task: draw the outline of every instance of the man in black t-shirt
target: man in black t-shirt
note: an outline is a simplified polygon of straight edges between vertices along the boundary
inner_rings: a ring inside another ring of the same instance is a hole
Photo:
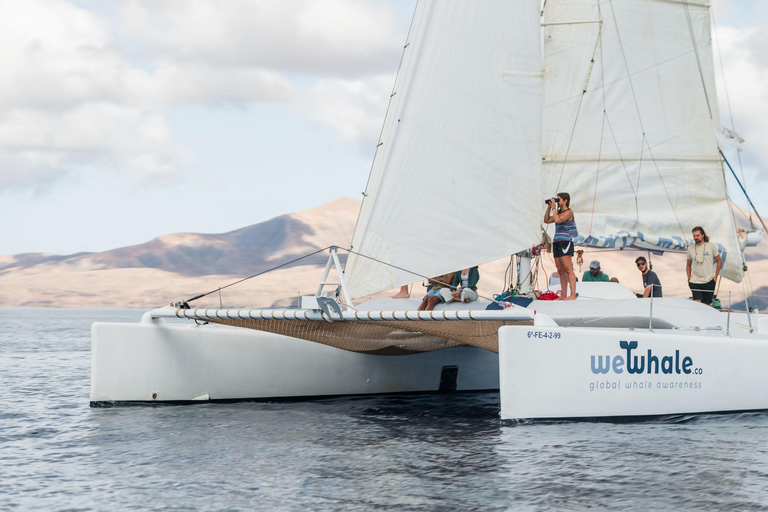
[[[651,297],[651,296],[655,298],[662,297],[662,287],[659,278],[654,272],[649,269],[646,258],[641,256],[636,259],[636,264],[640,272],[641,270],[644,289],[643,298]],[[642,296],[637,293],[638,298]]]

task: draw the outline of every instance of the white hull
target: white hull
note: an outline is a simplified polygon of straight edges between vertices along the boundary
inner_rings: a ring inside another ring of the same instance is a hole
[[[612,329],[545,327],[528,328],[515,326],[500,328],[499,335],[501,417],[508,420],[619,417],[628,418],[680,414],[768,410],[768,336],[755,334],[746,336],[740,328],[734,336],[726,336],[723,331]]]
[[[394,393],[418,393],[439,392],[444,367],[458,366],[455,391],[498,390],[498,355],[481,349],[461,347],[405,356],[378,356],[350,352],[303,340],[253,330],[214,325],[174,324],[159,321],[138,323],[97,323],[92,326],[92,367],[90,400],[92,405],[126,402],[177,402],[219,400],[258,400]]]
[[[635,418],[661,415],[754,410],[768,410],[768,318],[727,315],[704,305],[681,299],[584,299],[575,301],[535,302],[528,307],[537,311],[535,325],[502,327],[499,331],[499,354],[473,347],[452,348],[404,356],[378,356],[342,350],[317,343],[249,329],[187,323],[170,323],[147,314],[139,324],[96,323],[92,328],[92,364],[91,403],[174,402],[287,399],[391,393],[431,393],[443,391],[501,390],[501,419],[539,419],[621,417]],[[583,288],[595,295],[615,296],[620,286],[606,283]],[[458,303],[451,308],[466,309],[472,306]],[[457,379],[452,378],[453,367],[458,368]],[[389,304],[414,305],[395,300]],[[633,372],[639,363],[644,370]],[[761,322],[763,335],[756,332]]]

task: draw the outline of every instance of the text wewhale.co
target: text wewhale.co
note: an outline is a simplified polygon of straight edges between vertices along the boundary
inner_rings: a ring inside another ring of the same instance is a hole
[[[693,359],[687,355],[681,359],[679,350],[675,350],[674,356],[670,355],[660,357],[654,354],[651,349],[647,349],[647,355],[633,355],[632,351],[638,348],[638,341],[619,341],[620,348],[626,351],[626,356],[618,355],[613,356],[607,355],[591,356],[591,371],[595,374],[606,374],[610,372],[621,375],[625,370],[631,374],[702,374],[702,368],[693,368]]]

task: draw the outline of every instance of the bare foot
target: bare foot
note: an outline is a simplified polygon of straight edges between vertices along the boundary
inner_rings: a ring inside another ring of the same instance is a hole
[[[402,298],[410,298],[410,294],[408,289],[408,285],[405,285],[401,286],[400,291],[392,297],[397,299]]]
[[[570,296],[562,300],[575,300],[577,296],[573,295],[571,296]]]

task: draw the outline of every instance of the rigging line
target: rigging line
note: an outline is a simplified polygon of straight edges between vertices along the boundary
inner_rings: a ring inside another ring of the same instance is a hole
[[[695,55],[703,90],[707,105],[710,119],[714,120],[709,97],[701,64],[701,60],[695,35],[689,7],[688,0],[681,0],[684,7],[686,19],[689,31],[694,48]]]
[[[628,183],[634,195],[637,209],[637,193],[634,185],[631,180],[627,166],[624,158],[621,152],[615,133],[612,128],[612,125],[610,121],[610,117],[606,114],[606,120],[614,142],[619,158],[628,180]]]
[[[310,254],[305,255],[290,261],[269,269],[250,276],[246,277],[234,282],[188,299],[184,301],[188,303],[214,293],[219,292],[223,289],[233,286],[242,282],[267,273],[315,255],[331,248],[333,246],[329,246],[318,250]]]
[[[610,6],[619,45],[627,73],[627,77],[632,95],[641,129],[644,135],[645,132],[640,111],[639,105],[635,91],[623,43],[618,23],[613,5],[613,0],[609,0],[609,4]]]
[[[768,228],[759,214],[756,209],[750,198],[731,165],[720,148],[718,149],[723,160],[731,171],[734,177],[748,201],[750,205],[753,209],[765,231],[768,233]]]
[[[374,155],[363,195],[363,198],[353,232],[353,239],[358,226],[368,192],[373,172],[375,162],[378,155],[379,149],[383,143],[382,140],[386,123],[393,100],[396,94],[396,90],[399,80],[402,66],[407,49],[411,43],[411,35],[415,18],[415,14],[418,10],[419,1],[417,0],[413,15],[411,21],[406,39],[406,44],[404,45],[395,79],[385,115],[377,145],[375,150]]]
[[[398,266],[393,264],[388,263],[352,250],[339,247],[339,249],[347,251],[347,252],[373,261],[419,277],[427,280],[431,283],[439,283],[434,279]],[[506,305],[507,303],[498,301],[495,299],[483,296],[478,294],[479,297],[501,305]],[[455,290],[458,287],[444,283],[439,284],[445,284],[450,288]]]
[[[685,231],[682,226],[679,219],[673,202],[670,196],[658,165],[653,154],[653,152],[644,133],[643,139],[647,147],[649,152],[658,176],[666,195],[672,209],[673,214],[683,236],[685,239]]]
[[[714,9],[710,9],[710,14],[715,34],[715,39],[723,82],[727,104],[732,131],[736,131],[736,127],[734,121],[727,81],[721,50]],[[745,182],[744,171],[741,159],[740,151],[737,147],[737,154],[742,178]]]
[[[586,94],[593,69],[598,45],[601,39],[602,23],[600,23],[598,33],[590,62],[589,68],[583,90],[581,94],[569,140],[563,160],[563,163],[557,184],[555,193],[559,192],[561,183],[571,146],[574,136],[582,105]]]
[[[604,109],[603,114],[603,118],[601,132],[597,166],[596,165],[595,182],[593,200],[589,231],[589,235],[591,238],[595,211],[598,182],[600,167],[600,159],[602,152],[602,147],[604,135],[605,122],[606,118],[606,113]]]

